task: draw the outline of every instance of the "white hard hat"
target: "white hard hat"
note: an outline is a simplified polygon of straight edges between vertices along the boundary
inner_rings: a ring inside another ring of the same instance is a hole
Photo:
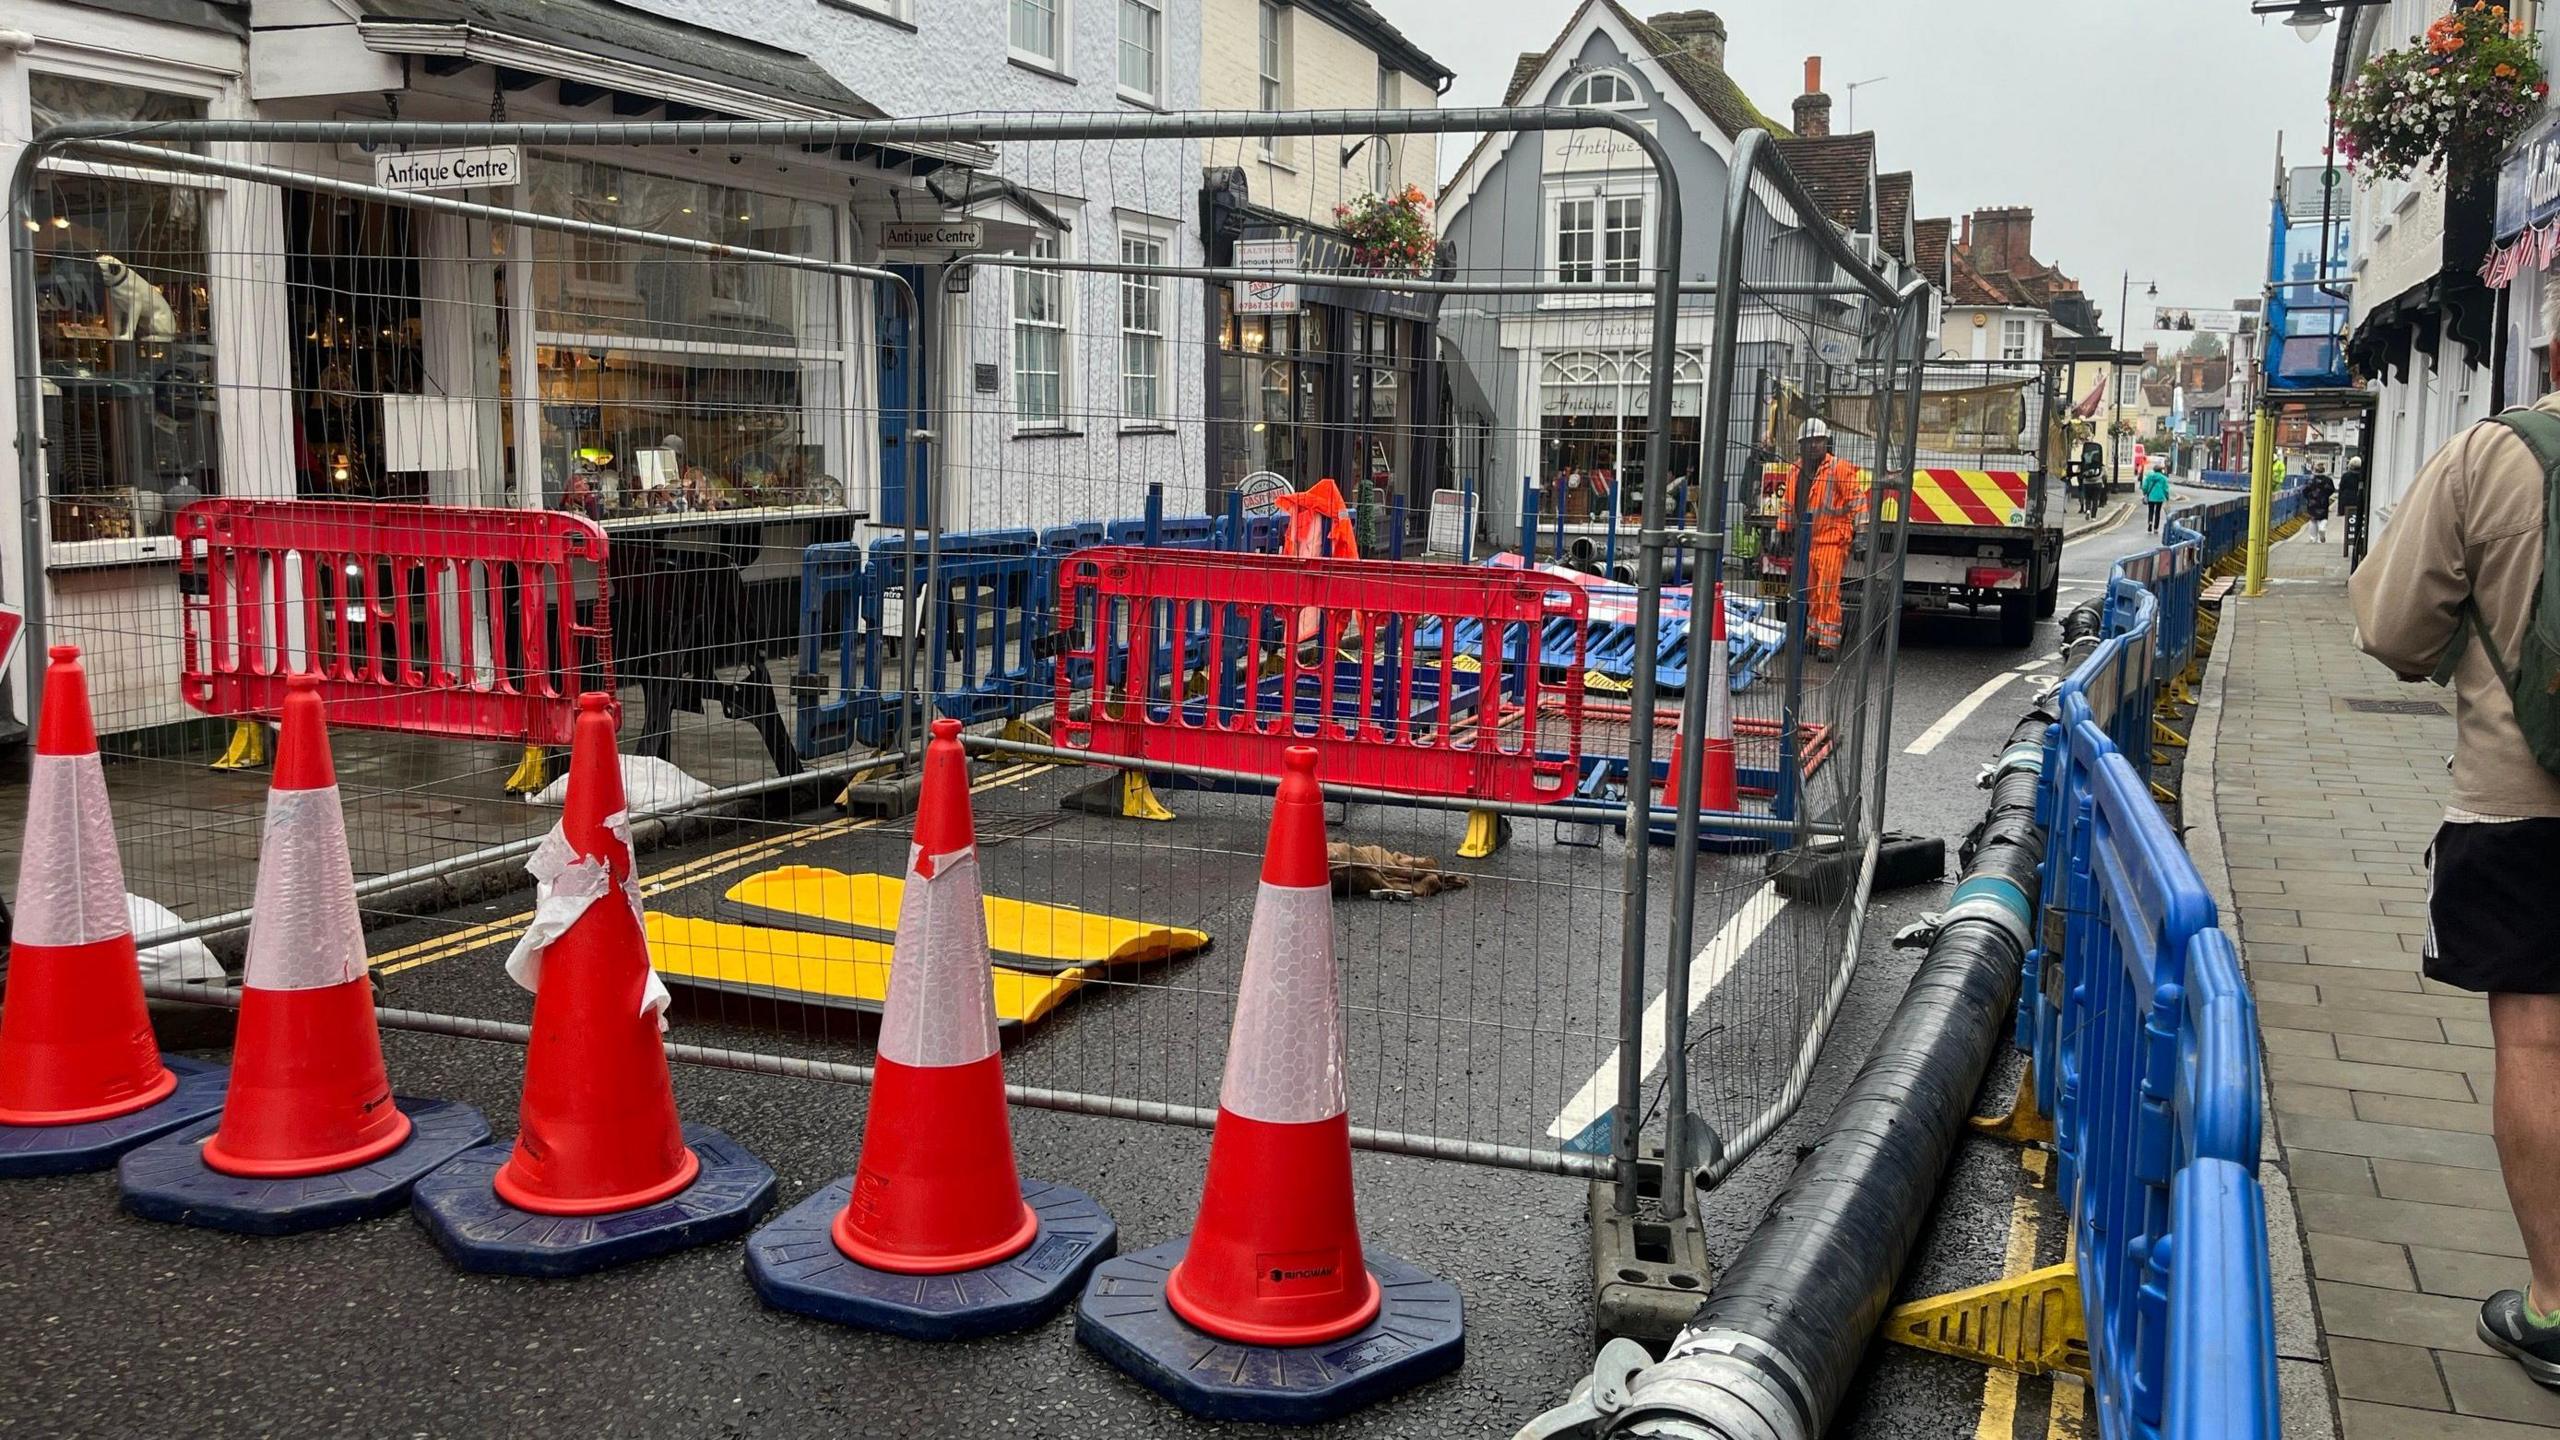
[[[1805,420],[1797,437],[1800,442],[1816,439],[1829,439],[1831,434],[1826,422],[1818,417]]]

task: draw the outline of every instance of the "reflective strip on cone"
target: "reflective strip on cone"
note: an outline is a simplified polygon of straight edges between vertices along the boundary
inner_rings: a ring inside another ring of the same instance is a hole
[[[270,790],[243,983],[249,988],[274,991],[315,989],[344,984],[367,975],[367,953],[352,877],[339,791],[335,785],[312,790]]]
[[[73,947],[131,934],[123,876],[101,764],[96,753],[67,756],[38,753],[31,757],[30,789],[14,921],[14,942],[20,945]]]
[[[998,1039],[978,858],[973,845],[942,856],[929,856],[911,845],[909,877],[903,888],[878,1053],[881,1059],[915,1067],[939,1067],[972,1064],[997,1053]]]
[[[1261,883],[1239,988],[1238,1013],[1224,1073],[1221,1104],[1223,1109],[1252,1120],[1297,1125],[1329,1119],[1347,1112],[1347,1085],[1339,1011],[1339,988],[1332,933],[1332,895],[1329,887],[1292,887]]]

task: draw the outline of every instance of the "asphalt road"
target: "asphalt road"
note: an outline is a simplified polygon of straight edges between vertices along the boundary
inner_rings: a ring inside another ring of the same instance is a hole
[[[252,1240],[143,1223],[119,1213],[105,1176],[0,1186],[0,1344],[14,1360],[0,1387],[0,1428],[50,1435],[453,1434],[542,1431],[702,1435],[1093,1436],[1255,1432],[1193,1423],[1076,1346],[1068,1318],[1007,1339],[938,1346],[877,1337],[765,1310],[746,1287],[734,1243],[566,1283],[484,1279],[454,1272],[405,1215],[291,1240]],[[1482,867],[1469,891],[1408,904],[1339,905],[1356,1122],[1427,1135],[1551,1147],[1612,1045],[1619,876],[1613,848],[1576,850],[1527,834]],[[1163,828],[1056,815],[1061,776],[986,769],[977,806],[988,849],[992,889],[1201,928],[1217,940],[1204,956],[1100,979],[1008,1049],[1011,1076],[1027,1083],[1213,1105],[1231,988],[1252,899],[1263,807],[1235,797],[1168,795],[1183,820]],[[1588,1238],[1581,1181],[1365,1153],[1355,1163],[1367,1241],[1457,1282],[1468,1305],[1465,1369],[1328,1429],[1343,1436],[1498,1436],[1559,1399],[1588,1365]],[[1894,827],[1959,838],[1981,814],[1974,773],[2012,727],[2059,636],[2049,623],[2026,652],[1998,648],[1989,623],[1925,618],[1907,626],[1895,702]],[[1208,1144],[1202,1131],[1020,1109],[1012,1120],[1023,1173],[1087,1188],[1115,1215],[1126,1250],[1187,1229]],[[1718,1260],[1738,1249],[1888,1016],[1914,962],[1886,947],[1892,932],[1943,898],[1943,887],[1882,898],[1869,917],[1867,954],[1802,1112],[1704,1205]],[[859,1089],[679,1066],[675,1081],[687,1120],[722,1127],[775,1168],[785,1206],[849,1170],[863,1110]],[[386,1004],[522,1019],[530,1003],[498,970],[522,898],[377,934],[373,946]],[[1797,916],[1745,951],[1700,1016],[1700,1106],[1721,1125],[1749,1112],[1793,1032],[1742,998],[1782,992],[1820,926]],[[739,825],[646,858],[657,909],[707,915],[732,879],[785,858],[849,870],[901,868],[901,829]],[[2009,1251],[2021,1170],[2011,1147],[1969,1141],[1905,1290],[1914,1295],[1993,1278]],[[1936,1437],[1979,1433],[1986,1392],[1982,1371],[1915,1352],[1879,1350],[1837,1433]],[[398,1088],[477,1104],[500,1136],[512,1133],[520,1050],[393,1031],[384,1046]],[[727,995],[680,1006],[677,1039],[845,1058],[868,1055],[862,1025],[822,1011]],[[1442,857],[1455,851],[1456,817],[1357,807],[1338,829],[1344,837]],[[2095,592],[2109,561],[2144,542],[2130,523],[2069,547],[2064,608]],[[1719,865],[1706,884],[1706,914],[1732,914],[1758,881]],[[2017,1436],[2045,1435],[2046,1387],[2019,1388]],[[2016,675],[1955,724],[1948,713],[2002,672]],[[1666,860],[1652,870],[1657,913],[1669,886]],[[1901,751],[1936,730],[1927,754]]]

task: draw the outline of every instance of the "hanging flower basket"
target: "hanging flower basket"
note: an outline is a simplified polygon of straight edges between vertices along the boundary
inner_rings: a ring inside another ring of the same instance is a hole
[[[1370,194],[1334,207],[1335,222],[1351,241],[1353,263],[1372,275],[1417,276],[1428,274],[1438,246],[1429,215],[1431,203],[1419,186],[1409,185],[1400,192],[1385,196]]]
[[[2421,170],[2434,175],[2450,169],[2456,179],[2481,175],[2493,168],[2504,148],[2538,116],[2549,89],[2537,37],[2502,5],[2475,0],[2440,18],[2408,46],[2374,55],[2335,99],[2334,116],[2340,147],[2358,176],[2393,180]]]

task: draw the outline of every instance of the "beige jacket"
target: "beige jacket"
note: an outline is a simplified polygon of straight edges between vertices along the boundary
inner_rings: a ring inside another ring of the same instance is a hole
[[[2426,464],[2349,585],[2362,648],[2407,682],[2429,679],[2455,634],[2460,602],[2472,598],[2501,655],[2512,664],[2521,647],[2541,567],[2545,477],[2524,441],[2503,426],[2483,421],[2454,438]],[[2454,806],[2489,816],[2560,816],[2560,777],[2541,768],[2524,744],[2507,690],[2482,645],[2470,640],[2454,677],[2458,735],[2452,769]],[[2536,408],[2560,415],[2560,394],[2541,400]]]

